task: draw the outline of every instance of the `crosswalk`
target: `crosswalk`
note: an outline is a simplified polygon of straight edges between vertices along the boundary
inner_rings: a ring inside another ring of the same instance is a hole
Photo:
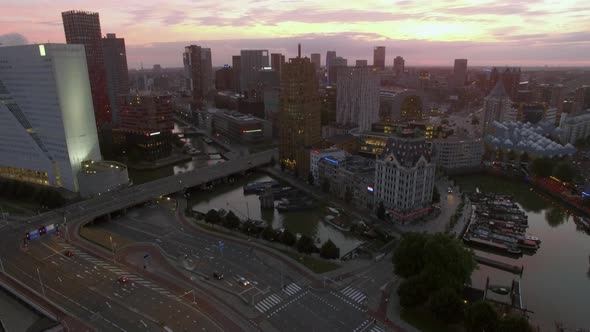
[[[294,295],[302,289],[301,287],[294,283],[292,283],[288,285],[283,289],[283,292],[290,296]]]
[[[368,319],[364,321],[360,325],[353,330],[353,332],[381,332],[386,332],[386,330],[376,325],[376,323],[374,319]],[[369,330],[368,327],[372,327]]]
[[[280,303],[285,299],[279,294],[272,294],[257,303],[254,307],[262,313],[263,313],[274,307]],[[284,294],[283,296],[287,297],[292,296],[298,293],[303,289],[295,283],[291,283],[285,287],[282,291]]]
[[[363,301],[367,298],[363,293],[363,292],[353,287],[349,286],[344,289],[340,291],[340,293],[358,303],[363,303]]]

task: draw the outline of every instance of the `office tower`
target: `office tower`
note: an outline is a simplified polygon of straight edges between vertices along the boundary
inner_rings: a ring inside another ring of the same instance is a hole
[[[575,112],[579,112],[585,110],[590,109],[590,85],[583,85],[575,90],[574,101],[574,110]]]
[[[340,68],[347,67],[348,63],[347,64],[347,59],[340,57],[336,57],[331,60],[330,69],[328,73],[329,85],[336,85],[337,83],[337,78],[339,71]]]
[[[271,53],[271,65],[272,69],[273,69],[279,73],[280,73],[282,66],[285,62],[285,56],[279,53]]]
[[[512,107],[513,104],[505,90],[502,80],[498,80],[494,88],[486,98],[484,98],[484,121],[483,130],[484,136],[493,132],[493,121],[502,121],[511,116],[513,112]]]
[[[68,11],[62,13],[62,17],[67,44],[83,44],[85,50],[92,97],[96,123],[98,127],[111,123],[112,119],[108,94],[107,89],[107,81],[102,44],[102,37],[99,18],[99,14],[90,12],[80,11]]]
[[[333,59],[337,58],[336,57],[336,51],[327,51],[326,56],[326,75],[327,81],[326,79],[326,84],[329,85],[331,84],[330,79],[330,70],[332,63]]]
[[[205,93],[207,90],[206,64],[210,62],[210,56],[208,61],[207,59],[207,51],[204,51],[202,47],[195,45],[186,46],[183,56],[185,88],[190,94],[192,99],[191,106],[194,110],[203,108]],[[210,50],[208,53],[210,55]]]
[[[405,69],[405,62],[404,58],[400,56],[396,56],[394,60],[393,67],[394,74],[395,76],[399,76],[404,73]]]
[[[336,122],[342,126],[357,127],[362,131],[370,130],[372,123],[377,122],[379,117],[380,95],[380,79],[379,75],[368,67],[346,67],[338,69],[337,92],[337,105]]]
[[[233,55],[235,56],[232,56],[233,79],[233,83],[234,91],[237,93],[241,94],[240,76],[241,68],[241,58],[238,54],[238,56]]]
[[[377,46],[374,48],[373,61],[373,66],[382,70],[385,68],[385,54],[386,49],[385,46]]]
[[[201,66],[202,80],[203,84],[202,87],[202,93],[205,99],[214,87],[214,79],[212,65],[212,56],[210,48],[201,48]]]
[[[170,156],[172,143],[172,129],[174,128],[173,115],[173,107],[171,95],[162,92],[150,91],[144,91],[135,93],[119,96],[119,100],[121,109],[121,128],[125,133],[127,144],[127,157],[132,161],[153,161]]]
[[[321,103],[318,91],[318,82],[316,78],[315,69],[309,58],[296,57],[285,64],[281,73],[280,116],[280,141],[279,150],[280,162],[288,169],[294,170],[297,175],[304,178],[308,176],[310,164],[309,155],[309,149],[321,142]]]
[[[321,67],[321,54],[319,53],[312,53],[310,57],[311,57],[311,61],[314,65],[316,69],[316,71],[320,69]]]
[[[490,81],[488,86],[490,91],[494,88],[499,80],[502,80],[503,85],[506,92],[511,100],[515,100],[517,96],[519,88],[520,80],[521,69],[517,67],[507,67],[502,69],[494,68],[493,69],[490,75]]]
[[[267,50],[241,50],[240,59],[240,86],[243,92],[248,92],[256,89],[256,80],[258,75],[258,71],[262,68],[269,67],[269,54]]]
[[[225,64],[223,68],[219,69],[215,72],[215,86],[216,90],[221,91],[232,91],[236,88],[233,86],[234,80],[234,73],[233,68]]]
[[[431,160],[431,150],[424,137],[417,135],[412,129],[407,129],[390,137],[387,147],[381,156],[376,162],[374,194],[376,207],[382,202],[394,219],[403,221],[418,218],[427,213],[431,204],[435,179],[435,164]]]
[[[366,60],[356,60],[355,64],[357,67],[361,66],[359,67],[364,67],[368,66],[368,61]]]
[[[468,60],[466,59],[455,59],[454,63],[453,74],[453,87],[463,87],[465,84],[467,80],[467,64]]]
[[[118,94],[125,94],[129,92],[128,73],[128,69],[126,55],[125,41],[124,38],[117,38],[115,33],[107,33],[107,37],[102,39],[102,43],[107,79],[107,85],[111,111],[112,113],[112,121],[115,125],[119,124]]]
[[[79,192],[78,177],[83,161],[92,160],[101,161],[101,154],[99,146],[85,50],[83,45],[53,44],[13,46],[0,47],[0,108],[0,176],[15,180],[62,188],[75,192]]]

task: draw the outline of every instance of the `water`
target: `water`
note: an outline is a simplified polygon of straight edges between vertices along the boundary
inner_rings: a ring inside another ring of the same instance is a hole
[[[319,238],[322,244],[330,238],[339,248],[342,255],[357,247],[362,241],[354,236],[339,231],[319,220],[324,216],[321,207],[309,210],[280,213],[276,210],[262,209],[257,195],[244,195],[242,187],[247,183],[273,180],[268,176],[259,174],[236,182],[232,184],[217,186],[213,191],[196,193],[192,196],[189,203],[199,211],[205,212],[213,208],[233,211],[238,217],[245,218],[249,217],[255,220],[264,220],[275,229],[284,228],[295,234],[298,233],[315,238]]]
[[[139,184],[165,177],[181,173],[192,171],[196,169],[213,165],[224,161],[217,146],[213,144],[206,144],[199,136],[195,136],[191,137],[185,138],[183,140],[192,144],[193,147],[202,152],[202,154],[195,156],[193,156],[191,161],[183,162],[173,165],[166,166],[152,170],[129,170],[129,175],[135,184]],[[173,133],[182,133],[181,124],[175,122]]]
[[[516,181],[508,181],[488,176],[469,176],[457,178],[457,182],[463,191],[473,191],[477,185],[481,191],[504,193],[513,195],[515,201],[528,215],[529,224],[528,233],[540,237],[542,241],[540,249],[531,256],[525,255],[517,259],[477,251],[478,255],[486,256],[515,265],[524,266],[522,281],[523,302],[529,310],[534,311],[531,317],[534,324],[540,325],[542,329],[554,331],[554,321],[561,321],[568,327],[590,329],[590,236],[579,229],[573,220],[572,213],[556,201],[529,188],[527,184]],[[485,280],[489,275],[491,284],[508,284],[517,276],[482,265],[472,274],[472,282],[475,287],[481,288],[485,287]]]

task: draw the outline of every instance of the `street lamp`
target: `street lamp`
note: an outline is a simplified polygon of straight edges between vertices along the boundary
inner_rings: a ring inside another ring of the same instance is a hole
[[[114,246],[113,242],[112,237],[113,236],[109,235],[110,245],[111,243],[111,248],[113,255],[113,262],[116,263],[115,249]]]

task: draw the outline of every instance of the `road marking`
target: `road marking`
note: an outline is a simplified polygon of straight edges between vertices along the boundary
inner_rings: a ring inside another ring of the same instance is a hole
[[[83,277],[78,274],[76,274],[77,277],[83,279],[81,278]]]
[[[147,327],[147,324],[142,320],[139,321],[144,325],[144,327],[148,328]]]
[[[109,308],[110,310],[111,306],[112,305],[108,304],[110,303],[105,301],[106,304]]]
[[[61,283],[62,281],[62,280],[58,275],[58,279]]]
[[[54,261],[52,259],[51,263],[57,265],[59,265]]]
[[[122,296],[117,293],[112,293],[116,296],[122,298]]]

